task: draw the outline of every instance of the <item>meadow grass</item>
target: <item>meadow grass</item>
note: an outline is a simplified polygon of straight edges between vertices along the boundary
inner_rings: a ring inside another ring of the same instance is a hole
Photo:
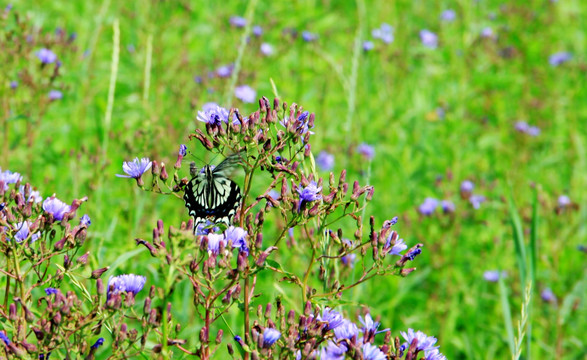
[[[64,201],[88,195],[83,211],[92,217],[89,248],[93,267],[110,266],[110,273],[142,273],[150,284],[162,284],[156,270],[160,264],[134,242],[135,237],[148,238],[158,218],[172,225],[189,219],[182,200],[139,191],[133,181],[116,178],[123,162],[142,155],[173,165],[179,144],[187,143],[195,161],[202,164],[212,160],[211,154],[186,136],[201,125],[194,118],[205,102],[237,107],[246,115],[258,106],[246,104],[233,97],[234,86],[248,84],[270,100],[274,95],[272,80],[282,100],[301,104],[316,115],[312,144],[315,154],[322,149],[335,155],[335,170],[348,169],[348,177],[374,184],[376,196],[365,211],[379,222],[399,215],[398,231],[409,244],[424,243],[424,251],[416,263],[418,270],[406,278],[390,277],[374,283],[365,283],[345,295],[345,311],[353,315],[364,305],[395,333],[413,328],[438,337],[442,352],[450,359],[502,359],[511,357],[514,344],[525,358],[581,359],[587,355],[585,299],[587,284],[585,253],[576,248],[586,244],[587,126],[585,68],[587,7],[583,1],[508,3],[497,1],[424,2],[416,1],[331,1],[265,2],[104,2],[82,1],[15,1],[12,8],[48,35],[58,27],[77,34],[76,51],[61,54],[63,99],[53,102],[41,116],[19,117],[4,112],[9,120],[0,166],[20,173],[46,197],[54,192]],[[182,334],[197,334],[199,327],[189,310],[191,286],[185,281],[174,294],[174,312],[188,325]],[[278,283],[272,274],[262,274],[260,304],[280,294],[291,308],[302,309],[298,299],[289,297],[288,283]],[[421,216],[416,209],[428,197],[452,200],[457,206],[454,215]],[[0,72],[4,108],[22,93],[8,88],[22,64],[16,60]],[[248,13],[252,24],[264,27],[261,37],[242,38],[245,30],[229,26],[229,17]],[[476,193],[488,198],[477,210],[458,195],[462,180],[473,180]],[[371,37],[371,31],[384,22],[394,26],[394,41],[389,45]],[[422,46],[418,32],[427,28],[440,36],[436,50]],[[522,120],[542,129],[536,138],[515,130],[514,122]],[[233,78],[208,77],[217,67],[237,62]],[[565,194],[581,207],[556,214],[558,196]],[[363,142],[374,146],[376,155],[370,164],[354,151]],[[562,50],[574,54],[571,60],[558,66],[549,65],[549,56]],[[484,271],[500,269],[509,274],[497,284],[483,280]],[[541,301],[539,293],[550,287],[559,299],[555,304]],[[447,8],[457,11],[454,22],[441,21],[439,14]],[[27,120],[36,124],[35,140],[27,146]],[[276,53],[265,57],[258,48],[263,41],[272,44]],[[306,29],[320,36],[315,42],[304,42],[299,34]],[[234,329],[240,329],[240,316],[235,312],[226,322]],[[518,322],[529,324],[523,343],[516,326]],[[375,49],[363,52],[362,40],[373,40]],[[489,26],[495,35],[485,38],[480,33]],[[294,252],[284,262],[295,264],[299,260]],[[267,185],[261,177],[252,192]],[[527,282],[533,282],[527,295]]]

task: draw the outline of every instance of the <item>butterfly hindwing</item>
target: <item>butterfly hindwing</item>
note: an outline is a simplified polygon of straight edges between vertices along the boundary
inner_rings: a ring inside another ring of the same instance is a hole
[[[228,157],[213,169],[210,165],[206,166],[200,171],[196,173],[186,186],[184,196],[185,203],[189,213],[194,219],[194,234],[199,226],[208,222],[225,224],[227,227],[231,225],[232,220],[240,205],[242,198],[239,186],[225,175],[228,170],[236,165],[240,158],[240,154],[235,154]]]

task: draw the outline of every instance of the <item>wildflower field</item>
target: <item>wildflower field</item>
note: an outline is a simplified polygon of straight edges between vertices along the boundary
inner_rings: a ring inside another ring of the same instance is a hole
[[[578,0],[504,1],[261,1],[26,1],[5,4],[0,11],[0,284],[0,358],[47,359],[199,358],[204,359],[428,359],[587,359],[587,225],[587,84],[587,3]]]

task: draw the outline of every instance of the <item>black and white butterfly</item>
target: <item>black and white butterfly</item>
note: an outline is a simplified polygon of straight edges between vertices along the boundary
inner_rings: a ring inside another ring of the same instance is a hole
[[[195,166],[195,162],[190,164],[190,173],[193,177],[185,187],[184,198],[189,214],[194,220],[194,234],[200,225],[204,225],[209,222],[215,224],[222,223],[230,227],[233,218],[241,204],[242,197],[239,186],[235,182],[228,178],[229,173],[238,164],[241,157],[241,153],[236,153],[227,157],[218,166],[207,165],[200,169]]]

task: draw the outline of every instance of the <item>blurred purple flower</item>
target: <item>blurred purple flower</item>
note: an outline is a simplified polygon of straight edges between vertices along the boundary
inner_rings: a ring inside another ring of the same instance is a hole
[[[262,35],[263,34],[263,30],[261,26],[257,25],[255,25],[254,27],[253,25],[252,32],[253,34],[258,37]]]
[[[8,337],[4,332],[5,331],[0,331],[0,340],[1,340],[6,344],[4,345],[9,345],[11,344],[11,340]]]
[[[486,27],[481,30],[480,36],[484,38],[493,38],[494,36],[494,34],[492,28],[488,27]]]
[[[505,278],[506,276],[506,272],[504,271],[501,272],[497,270],[489,270],[484,272],[483,276],[486,281],[493,282],[497,282],[501,276],[502,277]]]
[[[41,202],[43,199],[41,196],[39,191],[33,190],[31,188],[28,198],[25,200],[28,202],[33,201],[31,202],[37,203]],[[21,193],[24,197],[25,193],[25,187],[24,185],[20,185],[19,189],[19,193]]]
[[[550,288],[545,288],[541,293],[541,297],[543,301],[552,303],[556,303],[557,299],[555,295]]]
[[[572,54],[568,52],[557,52],[549,57],[549,62],[551,66],[555,67],[567,62],[572,59]]]
[[[460,191],[463,192],[468,193],[472,192],[474,188],[474,184],[472,181],[468,180],[464,180],[461,184],[460,187]]]
[[[214,254],[218,254],[218,253],[220,249],[220,244],[222,243],[225,247],[226,243],[226,242],[225,238],[223,234],[209,234],[207,235],[208,241],[208,251]]]
[[[333,331],[337,340],[347,339],[351,339],[356,336],[357,336],[359,331],[358,330],[357,326],[352,322],[346,319],[343,319],[342,323],[340,325],[333,329]]]
[[[436,49],[438,45],[438,36],[434,33],[426,29],[424,29],[420,31],[420,38],[423,45],[431,49]]]
[[[223,78],[230,77],[234,68],[234,65],[232,64],[228,64],[230,65],[224,65],[217,68],[216,73],[218,76]]]
[[[566,195],[560,195],[557,200],[559,208],[564,208],[570,205],[571,205],[571,201],[569,197]]]
[[[371,51],[374,47],[374,43],[371,41],[364,41],[362,45],[364,51],[366,52]]]
[[[246,26],[247,24],[247,20],[244,18],[240,16],[232,16],[231,18],[230,16],[229,23],[233,26],[234,26],[238,28],[242,28]]]
[[[254,89],[247,85],[240,85],[242,86],[237,86],[235,89],[235,96],[242,101],[246,103],[253,103],[255,102],[257,93]]]
[[[424,201],[418,208],[418,212],[423,215],[426,216],[432,215],[435,211],[439,204],[439,202],[437,199],[428,197]]]
[[[203,111],[198,111],[197,120],[211,125],[220,126],[223,122],[228,124],[228,119],[229,113],[226,109],[219,106],[214,103],[206,103],[203,107]]]
[[[434,346],[438,340],[434,337],[428,336],[421,331],[414,332],[414,329],[408,329],[407,333],[399,331],[400,333],[407,343],[408,348],[414,339],[417,339],[416,349],[420,351],[429,351],[437,348],[440,346]]]
[[[80,225],[87,227],[89,227],[91,225],[91,221],[90,217],[86,214],[84,214],[80,219]]]
[[[132,274],[125,274],[114,277],[110,277],[108,281],[107,290],[107,298],[109,299],[111,295],[121,293],[121,292],[132,293],[135,295],[142,290],[146,282],[146,277],[144,276]]]
[[[539,128],[535,126],[530,126],[527,130],[527,132],[526,133],[531,136],[535,137],[539,135],[540,135],[541,131],[540,128]]]
[[[55,288],[47,287],[49,288],[45,288],[44,290],[47,296],[53,295],[59,293],[59,290]]]
[[[363,324],[363,328],[360,330],[367,338],[369,334],[375,335],[376,334],[385,332],[389,330],[389,329],[378,330],[380,323],[373,320],[370,314],[371,313],[366,313],[364,320],[360,315],[359,317],[359,321]]]
[[[180,144],[179,151],[178,150],[178,155],[182,157],[186,156],[187,152],[187,146],[183,144]]]
[[[440,16],[441,20],[445,21],[446,22],[451,22],[455,20],[456,18],[456,13],[455,11],[451,9],[447,9],[442,12]]]
[[[440,353],[438,349],[434,349],[425,352],[425,360],[447,360],[446,356],[441,353]]]
[[[58,199],[53,195],[52,197],[48,198],[44,201],[42,206],[45,212],[52,214],[54,219],[59,221],[63,220],[64,215],[71,210],[71,206]]]
[[[7,191],[9,188],[7,184],[16,183],[22,180],[22,176],[18,173],[14,173],[9,170],[6,170],[2,172],[0,167],[0,182],[4,182],[4,191]]]
[[[324,360],[345,360],[345,354],[348,350],[348,348],[344,341],[338,344],[329,339],[327,346],[322,348],[319,359]]]
[[[517,121],[514,125],[515,129],[520,132],[525,133],[526,133],[529,127],[529,125],[524,121]]]
[[[249,250],[247,245],[246,238],[248,234],[247,231],[240,227],[231,226],[225,230],[224,235],[226,241],[231,241],[233,248],[238,248],[242,252],[246,253],[248,256]]]
[[[362,347],[362,351],[363,355],[362,359],[365,360],[385,360],[388,358],[387,357],[384,352],[381,351],[377,346],[370,343],[365,343]]]
[[[404,239],[397,239],[394,244],[388,252],[389,254],[393,255],[402,256],[401,252],[407,249],[409,247],[405,244]],[[385,247],[388,248],[391,244],[391,240],[395,233],[397,232],[393,231],[392,231],[388,238],[387,238]]]
[[[481,204],[486,201],[486,200],[485,196],[481,195],[475,195],[475,194],[470,196],[469,201],[473,207],[475,209],[479,209]]]
[[[442,200],[441,203],[441,207],[444,213],[446,214],[450,213],[454,213],[455,209],[455,205],[452,201],[448,200]]]
[[[260,45],[260,49],[261,53],[265,55],[265,56],[269,56],[273,54],[274,52],[273,46],[271,44],[267,43],[263,43]]]
[[[140,161],[137,156],[132,162],[123,162],[123,170],[127,175],[116,174],[117,177],[126,178],[133,178],[138,179],[147,171],[151,168],[152,164],[149,158],[141,158]]]
[[[281,332],[276,329],[272,328],[265,328],[264,332],[263,333],[263,348],[268,348],[272,346],[281,336]]]
[[[102,346],[105,340],[103,340],[105,339],[101,337],[90,347],[95,350],[96,349],[97,349],[101,346]]]
[[[302,39],[306,42],[310,42],[315,41],[318,37],[318,35],[305,30],[305,31],[302,32]]]
[[[51,90],[48,95],[48,98],[53,101],[62,99],[63,95],[61,91],[57,90]]]
[[[367,160],[371,160],[375,157],[375,152],[374,147],[365,143],[361,143],[357,148],[357,152],[367,159]]]
[[[334,155],[331,154],[323,150],[323,151],[320,152],[316,158],[316,163],[321,170],[324,171],[329,171],[333,169],[335,161]]]
[[[394,41],[394,37],[393,32],[394,30],[392,26],[386,23],[382,23],[379,28],[373,29],[371,35],[372,33],[373,38],[379,39],[383,41],[384,43],[389,44],[393,42]]]
[[[15,89],[17,88],[19,84],[18,81],[16,81],[14,80],[10,82],[10,88],[14,90]]]
[[[30,227],[31,223],[29,221],[25,220],[25,221],[14,224],[14,230],[18,229],[19,230],[15,233],[14,238],[16,242],[20,243],[26,239],[27,239],[30,233]],[[31,235],[31,243],[35,242],[40,236],[39,232]]]
[[[54,54],[51,50],[44,48],[42,48],[36,52],[36,56],[38,57],[42,64],[49,64],[54,63],[57,59],[57,57],[55,53]]]
[[[357,260],[356,255],[357,254],[351,253],[353,254],[348,254],[341,257],[341,261],[343,264],[344,265],[348,266],[351,268],[353,268],[356,261]]]

